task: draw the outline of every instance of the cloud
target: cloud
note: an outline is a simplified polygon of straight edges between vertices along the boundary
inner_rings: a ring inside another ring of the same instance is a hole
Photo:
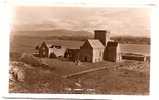
[[[72,7],[18,7],[16,11],[16,16],[14,22],[15,26],[18,25],[22,26],[25,25],[30,25],[30,27],[25,29],[29,30],[33,25],[35,30],[35,25],[37,25],[36,29],[61,29],[80,30],[84,30],[92,32],[96,29],[106,29],[111,31],[113,36],[114,35],[124,35],[149,36],[150,20],[150,10],[146,8],[92,8]],[[16,30],[19,27],[15,27]]]

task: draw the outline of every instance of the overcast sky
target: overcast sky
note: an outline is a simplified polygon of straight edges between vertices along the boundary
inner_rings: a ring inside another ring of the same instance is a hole
[[[112,35],[122,35],[143,36],[149,36],[150,34],[150,13],[151,13],[149,8],[101,8],[75,7],[17,7],[15,15],[13,19],[13,29],[20,30],[46,30],[61,29],[76,30],[74,31],[82,30],[92,32],[96,29],[103,29],[111,31]]]

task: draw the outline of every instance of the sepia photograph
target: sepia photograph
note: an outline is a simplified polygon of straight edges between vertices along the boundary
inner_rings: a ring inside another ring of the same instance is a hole
[[[150,24],[150,20],[151,8],[147,7],[96,7],[56,6],[16,6],[12,23],[10,36],[9,67],[9,93],[26,93],[61,94],[92,94],[115,95],[149,95],[150,89],[150,47],[151,43]]]

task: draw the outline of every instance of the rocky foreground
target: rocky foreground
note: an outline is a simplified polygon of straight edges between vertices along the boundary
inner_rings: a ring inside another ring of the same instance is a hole
[[[117,63],[109,62],[104,62],[92,64],[93,63],[82,63],[82,64],[78,66],[76,65],[72,62],[65,61],[61,61],[57,59],[42,59],[31,56],[32,55],[23,54],[18,60],[10,61],[10,71],[9,88],[9,92],[14,93],[79,93],[112,94],[149,94],[149,62],[133,61],[128,61],[128,60]],[[62,76],[64,76],[70,74],[87,70],[96,68],[100,68],[98,67],[105,67],[104,69],[86,73],[67,78]]]

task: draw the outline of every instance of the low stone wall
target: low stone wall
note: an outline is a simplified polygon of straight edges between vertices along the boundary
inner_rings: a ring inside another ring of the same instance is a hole
[[[124,55],[123,54],[122,59],[133,60],[142,61],[146,61],[146,57],[144,56],[131,55]]]

